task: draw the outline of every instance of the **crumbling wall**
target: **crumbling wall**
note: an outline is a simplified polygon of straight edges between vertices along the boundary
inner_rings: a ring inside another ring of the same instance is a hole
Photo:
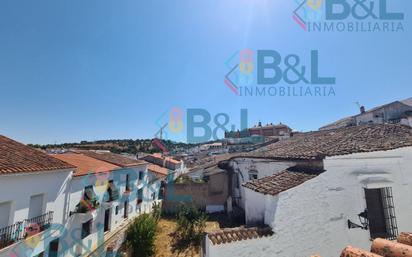
[[[163,210],[167,213],[174,213],[179,203],[191,203],[201,210],[206,210],[206,207],[210,205],[218,205],[225,206],[227,200],[229,195],[228,182],[228,176],[226,172],[221,172],[221,173],[210,175],[207,181],[201,182],[195,182],[191,181],[180,184],[172,183],[167,184],[165,192],[166,194],[163,205]]]

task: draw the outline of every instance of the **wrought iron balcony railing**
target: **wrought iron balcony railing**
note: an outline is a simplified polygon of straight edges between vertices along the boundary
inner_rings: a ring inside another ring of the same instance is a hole
[[[32,236],[45,230],[49,228],[53,221],[53,212],[51,211],[44,214],[30,219],[26,219],[4,228],[0,228],[0,249],[4,248],[20,241],[21,241],[30,236]]]

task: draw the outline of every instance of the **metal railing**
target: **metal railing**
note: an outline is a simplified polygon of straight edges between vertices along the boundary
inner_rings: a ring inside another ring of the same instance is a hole
[[[23,240],[27,237],[43,231],[49,227],[53,220],[53,212],[51,211],[44,214],[30,219],[26,219],[4,228],[0,228],[0,249],[2,249],[13,244]]]

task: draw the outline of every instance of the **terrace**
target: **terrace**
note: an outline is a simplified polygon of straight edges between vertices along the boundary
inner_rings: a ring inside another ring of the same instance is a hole
[[[26,219],[18,222],[12,225],[0,229],[0,250],[11,245],[19,242],[31,236],[41,233],[49,228],[53,221],[53,212],[51,211],[44,214],[30,219]]]

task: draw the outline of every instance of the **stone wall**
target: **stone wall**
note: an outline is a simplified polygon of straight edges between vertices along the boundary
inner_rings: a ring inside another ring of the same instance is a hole
[[[228,185],[228,177],[226,172],[220,172],[209,176],[207,180],[203,182],[195,182],[191,181],[180,184],[170,183],[166,186],[165,194],[166,194],[163,205],[163,210],[168,213],[174,213],[180,202],[188,203],[192,203],[200,209],[205,210],[207,206],[225,206],[229,194]]]

